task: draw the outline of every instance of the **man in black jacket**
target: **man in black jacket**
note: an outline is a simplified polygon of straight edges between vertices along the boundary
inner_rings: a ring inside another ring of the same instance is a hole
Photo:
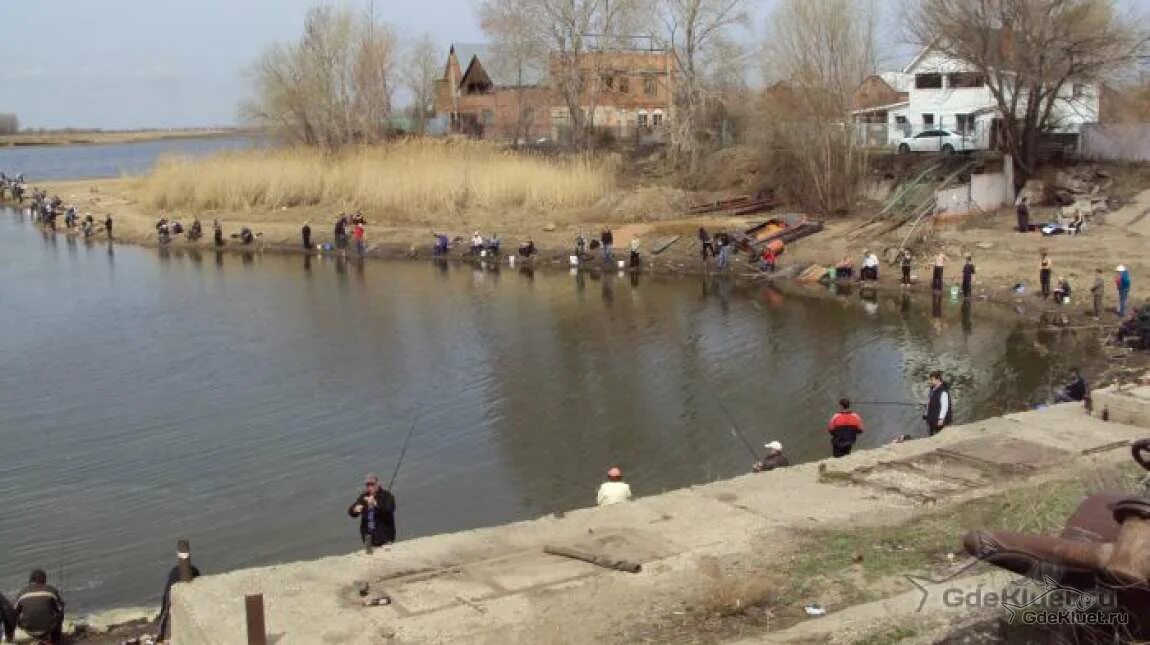
[[[47,584],[46,573],[42,570],[36,569],[30,573],[28,586],[20,592],[15,606],[18,624],[27,634],[35,639],[55,645],[62,642],[64,611],[64,603],[58,590]]]
[[[923,418],[928,424],[929,435],[933,436],[951,423],[953,418],[953,406],[948,386],[942,379],[940,371],[932,371],[929,376],[930,390],[927,406],[927,411]]]
[[[201,575],[200,571],[191,563],[190,553],[186,548],[186,542],[181,541],[181,547],[177,554],[177,564],[169,572],[162,597],[161,611],[158,620],[158,641],[167,641],[170,637],[171,609],[171,591],[173,586],[181,580],[181,562],[186,560],[191,579],[193,580]]]
[[[393,543],[396,537],[396,529],[394,513],[396,508],[395,498],[390,492],[382,488],[376,475],[368,474],[365,478],[365,489],[347,511],[350,517],[360,517],[360,530],[361,540],[370,553],[371,548]]]
[[[4,638],[7,642],[15,642],[15,630],[18,622],[15,608],[6,597],[0,594],[0,637]]]
[[[1055,403],[1080,402],[1086,398],[1087,390],[1087,385],[1078,368],[1071,368],[1071,381],[1065,386],[1054,393]]]

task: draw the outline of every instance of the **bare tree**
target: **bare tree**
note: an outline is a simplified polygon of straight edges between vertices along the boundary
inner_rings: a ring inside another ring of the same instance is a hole
[[[251,69],[255,98],[240,108],[244,116],[259,123],[277,127],[292,139],[305,144],[336,148],[351,142],[377,140],[384,135],[390,108],[392,66],[395,38],[385,25],[372,25],[364,15],[345,8],[317,7],[309,12],[302,37],[297,43],[271,46]]]
[[[0,134],[15,134],[19,132],[19,122],[16,114],[9,113],[0,113]]]
[[[984,77],[1002,120],[1002,148],[1013,156],[1017,170],[1016,179],[1020,183],[1035,172],[1040,157],[1040,135],[1056,125],[1060,105],[1075,99],[1073,86],[1100,88],[1101,84],[1134,65],[1138,55],[1147,52],[1148,36],[1144,21],[1133,15],[1122,15],[1113,0],[923,0],[908,15],[908,29],[919,42],[970,66]]]
[[[531,86],[544,78],[548,63],[548,47],[533,14],[532,0],[489,0],[482,5],[479,11],[481,26],[494,39],[492,60],[487,62],[496,78],[513,79],[517,113],[512,132],[507,133],[513,141],[517,142],[528,135],[535,114],[528,98],[535,89]]]
[[[713,56],[717,52],[731,55],[738,50],[730,39],[732,28],[748,25],[746,0],[660,0],[666,31],[675,66],[674,96],[676,109],[672,125],[674,151],[687,156],[691,174],[697,170],[700,153],[700,123],[708,98],[708,61],[723,62],[723,56]]]
[[[412,111],[416,133],[421,135],[425,133],[428,116],[435,99],[435,84],[441,73],[438,48],[429,34],[425,34],[411,45],[407,54],[403,75],[408,88],[412,95]]]
[[[768,93],[763,126],[769,166],[781,189],[792,200],[827,215],[853,207],[864,174],[866,157],[853,132],[845,123],[853,91],[864,78],[874,71],[876,55],[873,4],[848,0],[780,0],[770,18],[765,58],[768,62],[767,77],[777,82]]]

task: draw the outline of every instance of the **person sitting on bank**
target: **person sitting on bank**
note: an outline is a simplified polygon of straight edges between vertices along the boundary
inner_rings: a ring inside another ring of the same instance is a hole
[[[396,538],[396,529],[395,516],[396,502],[394,496],[380,485],[378,477],[369,473],[365,478],[363,491],[348,509],[349,517],[360,518],[360,535],[362,544],[377,547],[392,543]]]
[[[537,251],[532,239],[529,239],[520,245],[518,251],[519,256],[526,259],[533,257]]]
[[[20,593],[15,605],[18,625],[31,637],[45,643],[56,645],[62,642],[63,623],[65,605],[58,590],[47,583],[46,572],[37,568],[29,574],[29,583]]]
[[[850,409],[850,401],[846,397],[839,400],[840,411],[833,415],[828,425],[828,431],[831,436],[832,455],[836,458],[840,458],[850,454],[859,434],[863,433],[863,422],[860,416]]]
[[[245,245],[249,245],[254,241],[254,236],[250,228],[246,227],[242,227],[239,236],[241,243]]]
[[[1072,289],[1066,277],[1059,277],[1057,285],[1053,292],[1055,302],[1059,304],[1069,304]]]
[[[783,453],[783,447],[780,441],[772,441],[763,445],[768,451],[760,460],[753,465],[753,472],[763,472],[789,466],[789,461]]]
[[[189,241],[198,241],[202,236],[202,225],[198,217],[195,217],[187,232],[186,236]]]
[[[836,271],[835,273],[836,279],[852,279],[854,274],[853,269],[853,263],[849,257],[844,257],[836,266]]]
[[[864,281],[878,281],[879,261],[877,255],[868,250],[864,250],[864,256],[863,265],[860,274],[860,279]]]
[[[484,239],[478,231],[475,231],[471,238],[470,254],[478,257],[484,248]]]
[[[608,481],[603,483],[600,487],[597,494],[597,506],[604,506],[612,505],[629,501],[632,499],[632,494],[629,484],[623,481],[623,475],[621,469],[617,467],[612,467],[607,473]]]
[[[222,226],[218,219],[214,219],[213,222],[213,233],[214,243],[216,247],[221,247],[225,244]]]
[[[633,237],[630,242],[629,249],[629,264],[630,268],[639,268],[641,262],[640,253],[640,246],[641,242],[639,237]]]
[[[486,241],[486,250],[492,255],[498,257],[500,250],[501,242],[497,233],[493,233]]]
[[[1054,393],[1054,397],[1055,403],[1082,402],[1086,397],[1088,387],[1078,368],[1071,368],[1071,379],[1069,383]]]
[[[200,576],[201,572],[190,561],[190,553],[180,550],[177,554],[177,564],[170,569],[162,596],[160,613],[158,618],[157,641],[167,641],[170,637],[171,588],[180,581],[180,561],[186,560],[189,568],[192,580]]]
[[[8,642],[15,642],[15,632],[18,622],[17,616],[15,608],[7,598],[2,594],[0,594],[0,637]]]

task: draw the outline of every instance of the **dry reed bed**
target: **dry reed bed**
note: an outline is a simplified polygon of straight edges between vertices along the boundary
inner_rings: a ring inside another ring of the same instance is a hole
[[[323,205],[409,213],[430,212],[461,212],[471,209],[567,209],[591,206],[615,188],[616,167],[612,161],[584,156],[551,158],[505,150],[484,142],[414,140],[334,154],[306,148],[231,152],[201,159],[166,157],[143,182],[144,202],[157,209],[240,210]]]

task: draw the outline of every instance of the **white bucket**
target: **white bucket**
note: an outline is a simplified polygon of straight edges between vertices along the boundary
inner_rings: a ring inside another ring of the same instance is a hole
[[[618,260],[617,262],[617,266],[620,270],[625,268],[625,261],[623,260]]]
[[[513,255],[509,256],[508,257],[509,265],[514,268],[516,261],[516,257]]]
[[[486,257],[488,253],[488,251],[486,250],[481,250],[480,252],[480,256],[482,257]]]
[[[572,255],[573,256],[569,256],[569,263],[571,267],[578,267],[579,263],[579,259],[578,256]]]

